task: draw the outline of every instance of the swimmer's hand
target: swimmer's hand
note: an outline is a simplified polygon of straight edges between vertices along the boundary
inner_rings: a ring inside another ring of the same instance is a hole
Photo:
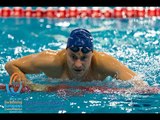
[[[16,72],[11,75],[9,85],[12,85],[14,81],[15,82],[20,82],[18,83],[22,82],[22,85],[25,86],[26,86],[26,84],[28,80],[25,76],[26,75]]]

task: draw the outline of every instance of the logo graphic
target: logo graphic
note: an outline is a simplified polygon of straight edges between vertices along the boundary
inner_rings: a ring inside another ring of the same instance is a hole
[[[8,83],[7,85],[6,83],[6,89],[8,94],[20,94],[20,92],[22,88],[22,82],[20,82],[20,84],[19,88],[17,92],[15,92],[13,87],[9,87]]]

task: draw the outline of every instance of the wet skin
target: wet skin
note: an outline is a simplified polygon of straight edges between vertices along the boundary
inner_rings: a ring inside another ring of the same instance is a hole
[[[80,51],[76,52],[76,53],[71,51],[70,49],[62,49],[64,50],[57,51],[53,51],[49,50],[41,52],[36,54],[32,54],[15,60],[10,61],[6,63],[5,67],[10,76],[11,75],[16,72],[20,75],[17,77],[16,81],[24,81],[28,83],[29,82],[25,75],[26,74],[38,74],[42,72],[47,76],[51,78],[57,78],[65,80],[75,80],[86,81],[99,80],[103,80],[108,76],[110,76],[117,79],[124,80],[129,80],[135,76],[136,76],[136,73],[135,73],[123,64],[113,57],[107,54],[108,53],[99,52],[94,50],[93,53],[91,50],[89,53],[85,54]],[[134,82],[137,86],[142,85],[142,86],[147,84],[142,81],[143,80],[136,80],[136,82]]]

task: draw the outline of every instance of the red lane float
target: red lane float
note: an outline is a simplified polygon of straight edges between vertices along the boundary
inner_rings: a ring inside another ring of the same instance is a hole
[[[157,8],[156,11],[156,15],[157,17],[160,16],[160,8]]]
[[[103,93],[107,94],[120,93],[126,93],[133,94],[131,93],[142,94],[155,94],[160,93],[160,89],[156,87],[149,87],[140,89],[130,88],[129,89],[123,88],[110,88],[102,86],[71,86],[63,84],[55,85],[43,85],[43,90],[41,85],[32,84],[32,85],[23,85],[21,80],[20,82],[18,78],[20,78],[19,73],[16,72],[11,75],[9,85],[8,84],[4,85],[5,84],[0,84],[0,89],[2,90],[6,90],[8,94],[9,93],[21,93],[35,91],[39,91],[41,89],[41,91],[46,92],[55,92],[63,89],[64,90],[71,90],[69,89],[78,90],[76,89],[83,91],[91,93]],[[18,84],[14,84],[12,83],[18,82]],[[36,88],[38,89],[35,89]]]
[[[55,17],[58,18],[66,18],[67,14],[66,16],[67,10],[66,12],[65,7],[60,7],[59,9],[55,11]]]
[[[124,13],[127,18],[131,18],[135,17],[135,9],[132,7],[127,7],[125,11],[124,12]]]
[[[123,9],[120,7],[116,7],[113,12],[113,14],[114,18],[123,18]]]
[[[25,11],[25,17],[29,18],[32,17],[33,17],[32,12],[33,11],[31,7],[27,7]]]
[[[135,16],[138,17],[142,17],[140,18],[146,17],[146,9],[143,8],[143,7],[139,7],[136,9],[136,13]]]
[[[41,7],[37,7],[35,11],[37,19],[38,18],[43,18],[45,14],[44,9]]]
[[[55,18],[56,17],[55,12],[55,11],[52,7],[48,7],[45,12],[45,16],[48,18]]]
[[[106,6],[103,10],[102,8],[103,17],[106,18],[111,18],[112,16],[113,10],[111,8],[107,7]]]
[[[11,9],[9,7],[5,7],[1,9],[1,16],[4,17],[10,17],[11,15]]]
[[[154,7],[150,7],[147,11],[147,16],[150,17],[156,16],[156,9]]]
[[[81,7],[83,8],[79,8],[78,11],[78,16],[81,18],[87,18],[85,17],[91,16],[91,10],[86,7]]]
[[[85,93],[95,93],[112,94],[160,94],[160,88],[156,87],[150,87],[142,89],[128,88],[129,89],[125,88],[111,88],[100,86],[71,86],[60,84],[61,85],[50,86],[46,86],[46,90],[42,92],[58,92],[60,90],[68,90],[66,91],[74,90],[72,91],[80,90],[80,92],[83,91]],[[23,86],[20,92],[20,93],[31,92],[31,91],[36,92],[36,90],[31,90],[29,86]],[[15,92],[18,91],[19,87],[19,85],[15,86],[13,85],[9,85],[9,89],[11,87],[13,88]],[[6,85],[2,84],[0,84],[0,90],[6,90]],[[37,91],[39,91],[38,89]]]
[[[15,17],[24,17],[24,9],[20,7],[14,7],[12,10],[12,16]]]
[[[66,13],[68,18],[77,18],[78,16],[78,9],[75,7],[70,7],[67,11],[66,9],[67,12]]]
[[[94,18],[101,18],[102,17],[102,13],[100,9],[97,7],[93,7],[91,10],[91,17]]]
[[[4,7],[0,8],[0,17],[24,17],[31,18],[29,17],[46,18],[58,18],[62,19],[67,18],[89,18],[87,17],[96,18],[135,18],[133,17],[137,18],[142,17],[140,18],[149,17],[160,17],[160,7],[116,7],[112,8],[106,7],[68,7],[69,8],[61,7],[46,7],[48,8],[40,7],[35,8],[37,9],[32,9],[32,7],[25,7],[27,8],[19,7],[15,7],[11,8],[7,7]]]

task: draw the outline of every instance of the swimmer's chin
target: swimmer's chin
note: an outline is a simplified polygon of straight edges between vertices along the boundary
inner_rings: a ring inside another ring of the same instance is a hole
[[[78,75],[83,75],[84,71],[82,70],[77,70],[75,69],[72,71],[76,77]]]
[[[77,74],[79,73],[75,74],[74,75],[73,79],[80,80],[84,79],[83,78],[83,74],[79,74],[81,73]]]

